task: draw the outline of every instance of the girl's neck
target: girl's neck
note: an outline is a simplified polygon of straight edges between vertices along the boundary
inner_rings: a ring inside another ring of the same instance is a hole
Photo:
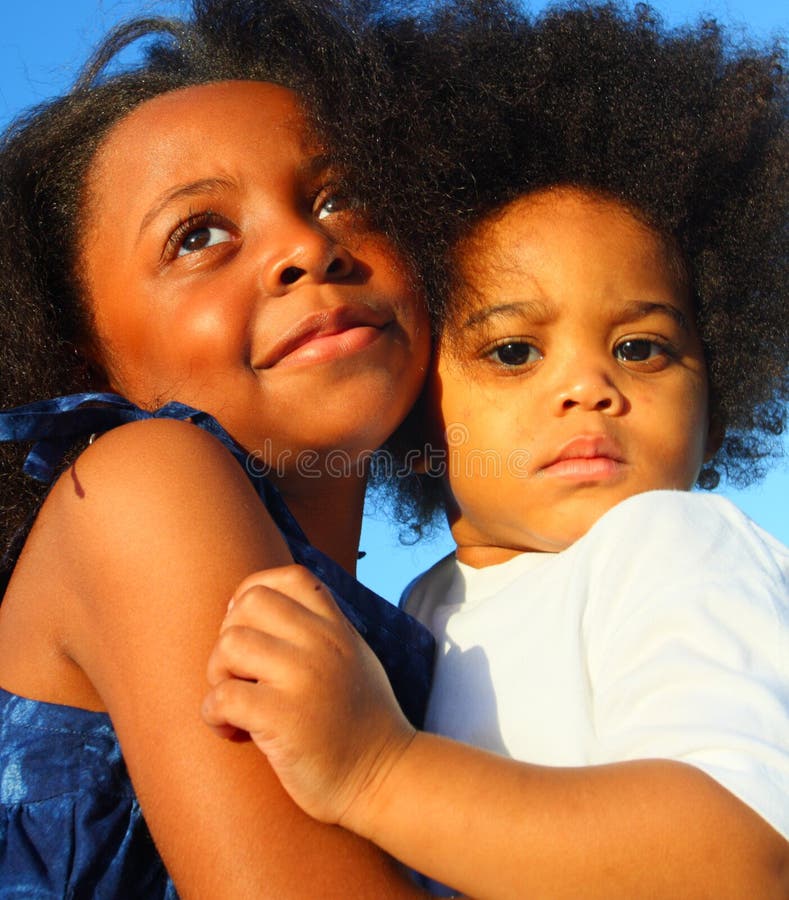
[[[355,575],[362,521],[366,483],[364,479],[327,477],[310,481],[302,479],[283,480],[275,482],[289,509],[312,544],[336,562],[351,574]]]

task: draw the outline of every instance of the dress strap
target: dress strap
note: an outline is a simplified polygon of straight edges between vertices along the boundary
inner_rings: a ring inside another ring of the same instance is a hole
[[[46,484],[50,484],[63,458],[76,441],[100,434],[126,423],[148,419],[165,418],[188,421],[215,436],[231,453],[245,470],[275,521],[287,538],[307,543],[307,538],[274,486],[260,471],[252,471],[246,452],[210,414],[176,401],[170,402],[155,411],[145,410],[118,394],[102,392],[85,392],[35,402],[7,410],[0,410],[0,442],[35,441],[22,467],[26,475]]]
[[[153,412],[144,410],[117,394],[98,392],[88,392],[39,401],[0,412],[0,442],[19,441],[36,441],[26,458],[23,469],[27,475],[44,483],[50,483],[59,464],[76,440],[103,433],[121,424],[152,418],[171,418],[191,421],[218,437],[236,455],[239,449],[222,427],[209,415],[179,402],[171,402]]]

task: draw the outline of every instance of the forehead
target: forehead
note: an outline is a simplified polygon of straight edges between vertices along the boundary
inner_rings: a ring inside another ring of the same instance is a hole
[[[575,188],[561,187],[520,197],[480,222],[456,248],[447,314],[441,330],[440,348],[452,355],[465,353],[467,340],[476,340],[497,328],[513,328],[513,316],[541,322],[555,321],[558,316],[570,315],[607,326],[630,314],[635,307],[656,303],[673,306],[686,322],[695,322],[695,312],[681,253],[675,245],[621,202]]]
[[[253,158],[262,162],[288,154],[295,157],[306,152],[309,141],[296,95],[288,89],[270,83],[249,81],[229,81],[188,87],[163,94],[142,103],[113,127],[97,152],[88,179],[89,195],[95,195],[108,180],[114,192],[127,184],[134,190],[139,186],[176,181],[184,177],[201,177],[200,169],[211,166],[214,161]]]
[[[621,202],[573,187],[560,187],[520,197],[478,223],[456,247],[450,316],[489,305],[511,295],[513,299],[537,299],[544,295],[557,301],[574,294],[597,306],[602,298],[624,298],[630,291],[675,295],[682,305],[689,304],[686,273],[681,256],[671,238],[665,237]]]
[[[239,114],[243,124],[257,123],[276,130],[284,129],[297,130],[302,128],[303,122],[296,94],[287,88],[268,82],[232,80],[186,87],[161,94],[142,103],[116,124],[105,142],[136,140],[144,140],[145,136],[154,141],[161,137],[166,140],[169,135],[187,134],[197,129],[211,128],[212,121],[223,121],[234,118]]]
[[[617,252],[622,262],[648,266],[665,265],[669,254],[666,240],[622,203],[575,188],[568,187],[537,192],[515,200],[477,225],[461,246],[460,265],[470,274],[479,267],[466,264],[470,257],[491,264],[499,264],[504,272],[511,268],[524,269],[543,263],[549,255],[565,258],[568,263],[577,258],[572,251],[582,251],[585,265],[594,260],[593,250]]]

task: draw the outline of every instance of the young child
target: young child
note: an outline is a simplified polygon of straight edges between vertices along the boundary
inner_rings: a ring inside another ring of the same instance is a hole
[[[770,52],[729,50],[711,24],[672,36],[647,16],[606,8],[556,10],[535,23],[514,14],[494,29],[466,18],[455,60],[441,69],[457,100],[445,113],[458,142],[469,137],[485,96],[483,130],[454,175],[461,198],[473,178],[480,201],[443,221],[456,237],[444,278],[447,299],[428,401],[445,439],[431,463],[447,491],[447,512],[458,550],[413,585],[405,605],[430,627],[440,644],[425,732],[415,732],[399,712],[379,667],[310,575],[298,584],[291,569],[259,574],[239,586],[210,665],[204,716],[209,724],[244,728],[268,757],[291,796],[312,815],[362,834],[417,870],[476,897],[786,897],[789,880],[789,552],[723,499],[686,492],[717,464],[752,463],[785,415],[789,337],[786,315],[787,97],[785,76]],[[340,693],[347,702],[328,713],[326,699]]]
[[[34,111],[10,128],[0,148],[2,392],[0,439],[27,445],[4,448],[2,475],[3,600],[0,615],[0,894],[21,897],[212,897],[413,897],[421,894],[381,851],[347,832],[314,823],[291,803],[254,747],[218,741],[199,720],[206,661],[232,589],[249,572],[297,560],[321,577],[381,658],[415,722],[425,710],[433,642],[425,629],[353,579],[365,486],[364,460],[397,429],[422,387],[431,343],[426,311],[401,255],[357,211],[311,121],[338,122],[353,137],[348,110],[372,108],[368,82],[353,74],[364,59],[351,4],[201,0],[189,22],[134,21],[109,37],[74,92]],[[104,64],[139,36],[155,39],[138,66],[107,75]],[[330,453],[349,460],[347,477],[323,467]],[[20,470],[32,442],[25,469],[43,481],[41,491],[27,487]]]

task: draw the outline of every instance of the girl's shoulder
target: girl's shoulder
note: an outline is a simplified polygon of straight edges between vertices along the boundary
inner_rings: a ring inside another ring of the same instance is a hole
[[[3,604],[4,621],[0,622],[0,648],[6,656],[0,668],[0,682],[19,692],[55,702],[98,707],[96,670],[112,661],[96,655],[114,642],[141,640],[150,628],[183,629],[183,605],[195,603],[189,619],[195,628],[208,615],[217,629],[222,607],[243,574],[291,561],[285,542],[239,462],[215,436],[186,422],[169,419],[148,419],[118,426],[95,440],[58,478],[40,510],[18,562]],[[22,634],[32,635],[23,651],[17,637]],[[33,693],[40,677],[47,694]]]
[[[262,528],[284,546],[283,541],[244,469],[218,438],[186,421],[163,418],[131,422],[114,428],[96,439],[58,479],[41,510],[30,538],[38,531],[74,535],[65,553],[74,558],[74,568],[90,568],[97,554],[105,567],[113,559],[128,566],[137,554],[140,564],[160,566],[162,553],[171,554],[166,566],[174,566],[181,552],[205,554],[237,533],[241,536]]]
[[[95,438],[68,469],[60,476],[53,488],[49,502],[110,501],[118,497],[133,502],[135,490],[144,490],[149,501],[159,492],[164,500],[171,494],[202,492],[209,493],[220,488],[219,482],[230,481],[249,486],[249,479],[228,449],[217,437],[187,421],[168,418],[149,418],[120,425]]]
[[[70,545],[61,549],[70,555],[73,550],[83,562],[99,552],[105,561],[114,551],[123,556],[136,536],[139,550],[175,535],[186,537],[186,530],[204,527],[213,520],[220,526],[223,513],[230,513],[229,502],[242,506],[255,505],[262,517],[268,516],[243,468],[216,437],[184,421],[169,419],[149,419],[121,425],[96,438],[56,480],[38,515],[28,542],[37,540],[38,534],[73,535]]]

